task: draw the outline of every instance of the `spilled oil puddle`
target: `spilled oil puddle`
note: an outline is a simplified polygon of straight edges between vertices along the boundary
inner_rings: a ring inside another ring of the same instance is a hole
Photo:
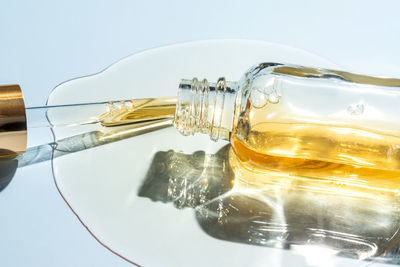
[[[212,255],[216,251],[221,255],[230,255],[238,249],[251,252],[251,260],[255,262],[269,262],[268,248],[277,248],[283,251],[292,251],[305,258],[307,262],[318,262],[321,253],[309,253],[318,250],[326,257],[335,259],[339,256],[357,259],[397,263],[398,235],[400,215],[399,210],[400,205],[393,181],[392,190],[384,190],[388,183],[379,188],[375,180],[353,183],[347,187],[332,180],[295,175],[288,169],[284,172],[256,173],[243,168],[234,156],[229,145],[210,146],[207,152],[197,150],[210,144],[207,138],[181,137],[172,127],[150,133],[69,153],[55,148],[53,163],[55,179],[60,192],[81,221],[100,242],[119,255],[135,263],[148,260],[152,252],[157,251],[158,257],[151,263],[156,264],[166,263],[176,265],[180,256],[191,257],[200,252]],[[154,139],[167,138],[172,144],[155,144]],[[200,263],[205,264],[210,261],[205,258]]]
[[[207,136],[183,137],[170,127],[142,135],[136,135],[127,128],[126,135],[113,138],[100,139],[105,134],[109,137],[117,133],[104,133],[100,125],[87,125],[80,127],[64,127],[53,129],[57,144],[54,148],[52,167],[57,187],[69,206],[96,239],[112,251],[131,262],[148,266],[241,266],[262,265],[271,262],[281,266],[293,266],[293,262],[300,266],[304,264],[321,266],[344,264],[352,266],[365,265],[365,261],[354,261],[345,257],[395,263],[400,263],[397,259],[397,198],[368,192],[369,198],[341,198],[326,192],[301,190],[288,178],[268,182],[260,186],[243,182],[251,180],[244,173],[240,174],[234,169],[228,157],[229,147],[224,147],[227,143],[212,143]],[[103,101],[175,95],[177,84],[180,78],[198,76],[214,78],[216,70],[225,70],[224,74],[232,80],[238,79],[244,68],[266,59],[303,65],[335,67],[324,60],[295,49],[268,44],[246,42],[212,41],[207,43],[180,45],[142,53],[124,60],[98,75],[68,82],[55,90],[49,98],[49,104],[61,104]],[[237,55],[232,63],[232,51]],[[200,48],[204,53],[199,57]]]

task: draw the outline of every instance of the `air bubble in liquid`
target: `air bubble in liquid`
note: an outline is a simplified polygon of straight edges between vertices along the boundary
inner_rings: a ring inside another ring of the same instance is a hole
[[[348,105],[347,112],[351,115],[359,115],[363,114],[365,107],[364,109],[364,104],[360,103],[356,103],[358,104],[353,104],[349,106]]]

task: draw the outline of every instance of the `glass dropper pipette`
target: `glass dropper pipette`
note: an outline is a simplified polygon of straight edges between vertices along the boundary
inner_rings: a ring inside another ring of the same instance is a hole
[[[43,127],[50,127],[73,126],[99,123],[103,126],[110,127],[147,122],[154,122],[167,119],[171,121],[174,117],[176,102],[176,98],[154,98],[138,99],[115,101],[88,103],[64,105],[45,106],[37,107],[30,107],[26,108],[27,123],[28,128]]]
[[[29,135],[29,129],[45,127],[53,128],[60,127],[70,127],[83,125],[96,124],[101,125],[102,130],[88,133],[91,137],[91,143],[84,146],[94,146],[126,138],[136,134],[151,131],[172,125],[176,107],[176,98],[152,98],[90,103],[34,107],[25,108],[21,90],[18,85],[6,85],[0,87],[0,156],[5,157],[14,157],[25,152],[27,141],[27,135]],[[82,139],[81,135],[69,138]],[[74,148],[68,148],[71,150],[79,150],[79,146]],[[69,144],[74,143],[69,140]]]

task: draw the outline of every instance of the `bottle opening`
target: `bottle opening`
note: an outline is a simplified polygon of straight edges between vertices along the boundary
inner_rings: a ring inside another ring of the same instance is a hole
[[[178,97],[174,123],[175,128],[184,135],[193,135],[197,132],[209,134],[211,139],[215,141],[219,139],[229,140],[229,134],[232,130],[234,117],[235,104],[237,93],[237,82],[228,82],[223,78],[219,78],[216,83],[210,83],[205,79],[200,81],[196,78],[189,80],[183,79],[179,86],[178,93]]]

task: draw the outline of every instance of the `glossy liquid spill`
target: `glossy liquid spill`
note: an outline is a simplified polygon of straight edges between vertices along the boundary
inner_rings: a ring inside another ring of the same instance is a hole
[[[82,136],[83,149],[54,158],[53,166],[56,183],[65,200],[86,227],[99,241],[111,250],[130,261],[146,266],[187,266],[249,266],[268,265],[271,261],[283,266],[290,266],[294,261],[300,265],[324,255],[322,262],[331,261],[352,266],[365,266],[364,262],[334,256],[334,254],[321,254],[323,247],[314,246],[310,253],[306,253],[308,232],[292,236],[297,242],[298,253],[286,250],[268,248],[279,243],[275,237],[284,238],[285,234],[275,231],[300,222],[325,222],[327,227],[334,217],[317,211],[327,202],[312,202],[312,194],[309,201],[291,201],[296,205],[285,214],[286,221],[282,221],[282,206],[279,201],[279,195],[267,190],[263,193],[238,181],[231,173],[228,154],[216,151],[224,144],[210,142],[208,137],[183,137],[171,128],[127,139],[119,138],[118,126],[110,130],[109,137],[117,136],[118,142],[110,142],[101,138],[98,146],[86,146],[87,138]],[[305,65],[326,65],[325,61],[291,48],[267,45],[233,45],[229,42],[221,41],[194,46],[181,45],[135,56],[122,61],[103,73],[61,85],[50,98],[49,104],[63,104],[78,100],[82,102],[105,101],[112,99],[126,99],[175,94],[178,79],[199,75],[212,78],[216,69],[226,70],[226,77],[239,78],[244,66],[248,66],[265,58],[287,62],[294,62]],[[55,128],[56,139],[82,134],[91,131],[102,131],[102,127],[92,125],[81,128]],[[380,244],[373,238],[368,244],[377,243],[379,247],[388,249],[387,236],[395,229],[390,226],[385,233],[365,229],[363,236],[383,237],[385,242]],[[186,202],[187,208],[177,209],[170,203],[162,203],[160,193],[154,196],[154,192],[161,192],[167,197],[169,188],[178,207]],[[365,208],[355,202],[347,202],[348,218],[356,220],[361,212],[350,212],[350,207]],[[386,214],[386,221],[377,225],[398,225],[396,215],[389,210]],[[315,213],[306,220],[301,210],[310,203],[314,203]],[[144,185],[151,185],[152,198],[138,195]],[[375,201],[374,209],[379,202],[389,208],[391,203]],[[289,246],[282,242],[284,248],[296,248],[294,244]],[[370,256],[373,249],[362,249]],[[231,54],[236,54],[233,63]],[[386,209],[377,209],[378,214]],[[197,150],[207,150],[200,154]],[[66,148],[73,144],[65,143]],[[397,259],[395,254],[390,260]],[[275,227],[275,221],[281,223]],[[344,228],[335,228],[342,232]],[[174,61],[174,68],[169,67]],[[320,237],[326,233],[320,232]]]

